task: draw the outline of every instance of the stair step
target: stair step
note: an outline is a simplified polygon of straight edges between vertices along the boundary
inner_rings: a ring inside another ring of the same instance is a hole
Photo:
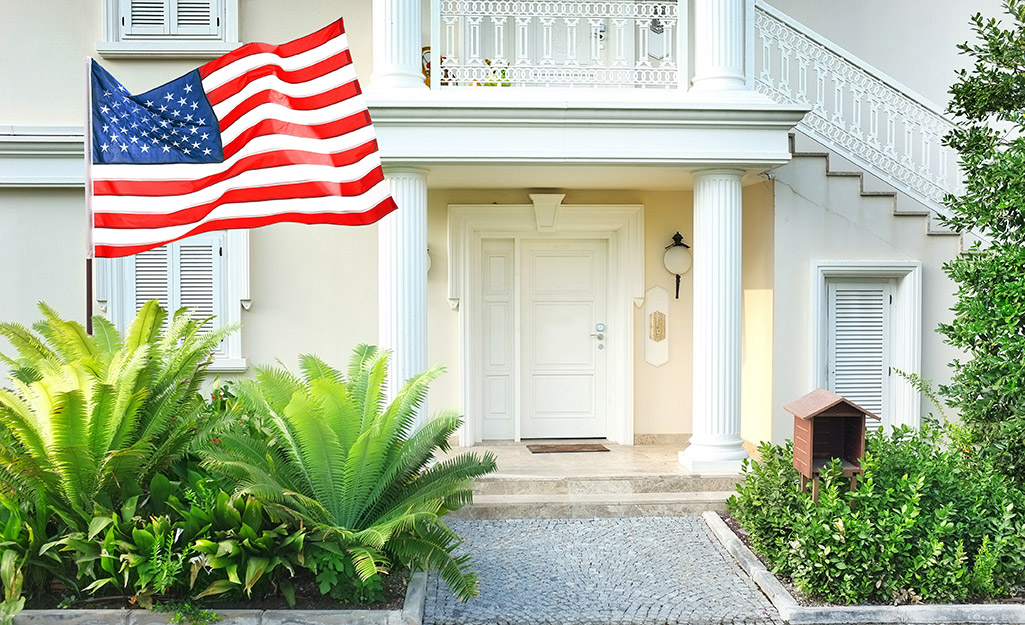
[[[498,475],[485,477],[475,481],[473,488],[475,495],[495,496],[500,495],[580,495],[593,494],[597,495],[651,493],[733,491],[739,481],[739,476],[672,475],[608,476],[604,477],[586,476],[565,476],[551,477]]]
[[[733,491],[692,491],[687,492],[633,493],[621,493],[611,497],[606,493],[567,494],[487,495],[474,495],[474,503],[450,514],[453,518],[482,519],[525,518],[583,518],[649,516],[668,516],[699,513],[706,510],[725,511],[725,502]]]

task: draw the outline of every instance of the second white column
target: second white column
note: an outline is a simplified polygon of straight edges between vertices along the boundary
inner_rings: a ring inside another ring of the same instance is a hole
[[[719,169],[694,172],[694,235],[693,392],[692,435],[689,448],[680,453],[680,461],[690,470],[701,473],[739,473],[741,460],[747,457],[740,433],[741,382],[742,210],[742,170]]]

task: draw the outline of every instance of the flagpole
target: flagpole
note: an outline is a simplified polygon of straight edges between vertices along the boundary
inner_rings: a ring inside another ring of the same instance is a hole
[[[92,81],[91,70],[92,58],[87,56],[84,65],[85,93],[84,155],[85,204],[87,217],[86,230],[86,250],[85,271],[86,287],[85,291],[86,301],[86,332],[91,335],[93,331],[92,323],[93,309],[93,262],[94,252],[93,229],[92,192],[92,158],[93,154],[92,137]]]

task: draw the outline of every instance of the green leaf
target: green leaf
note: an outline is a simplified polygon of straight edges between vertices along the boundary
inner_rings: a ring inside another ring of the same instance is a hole
[[[200,593],[196,595],[197,599],[205,597],[224,593],[238,588],[240,584],[227,580],[216,580],[210,584],[207,588]]]

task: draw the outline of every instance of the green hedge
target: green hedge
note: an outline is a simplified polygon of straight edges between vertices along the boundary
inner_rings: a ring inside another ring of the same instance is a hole
[[[768,561],[775,573],[792,580],[798,590],[810,597],[839,604],[943,602],[1007,596],[1025,583],[1025,495],[988,460],[956,442],[961,437],[957,431],[932,425],[919,432],[899,428],[888,435],[877,433],[869,438],[863,473],[853,493],[836,463],[823,472],[818,503],[799,489],[799,475],[793,467],[792,443],[778,447],[764,442],[759,449],[762,460],[745,463],[745,479],[727,505],[736,520],[749,534],[750,545]]]

